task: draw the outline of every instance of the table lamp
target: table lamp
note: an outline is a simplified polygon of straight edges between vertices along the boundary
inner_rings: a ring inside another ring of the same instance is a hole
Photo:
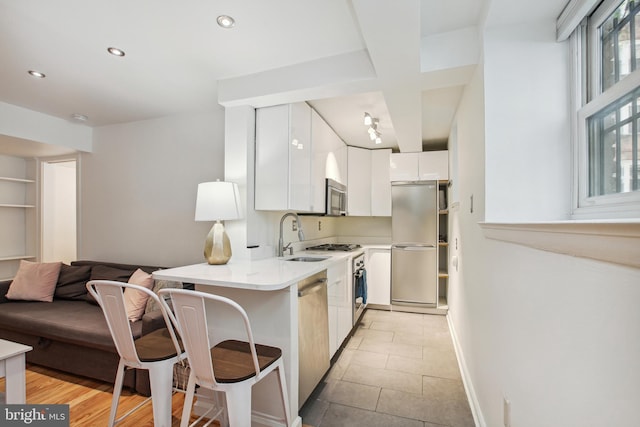
[[[237,184],[230,182],[223,182],[219,181],[200,183],[198,186],[195,217],[195,221],[216,221],[207,236],[205,241],[204,256],[208,263],[215,265],[226,264],[229,260],[232,254],[229,238],[225,231],[221,220],[241,219],[239,192]]]

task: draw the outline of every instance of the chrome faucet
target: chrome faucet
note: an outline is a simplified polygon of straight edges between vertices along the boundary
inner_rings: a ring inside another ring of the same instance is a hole
[[[280,221],[279,235],[278,248],[278,257],[282,257],[284,254],[284,250],[289,249],[292,253],[292,248],[290,248],[290,243],[285,247],[283,243],[283,224],[286,217],[291,216],[295,217],[297,223],[298,229],[298,237],[300,241],[304,241],[304,235],[301,223],[297,214],[296,213],[288,212],[283,215]]]

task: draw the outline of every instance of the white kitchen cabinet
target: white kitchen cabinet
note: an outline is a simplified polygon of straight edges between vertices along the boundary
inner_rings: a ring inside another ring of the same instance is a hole
[[[391,184],[389,174],[389,169],[391,149],[371,150],[371,216],[391,216]]]
[[[448,180],[449,176],[448,169],[448,150],[442,150],[440,151],[430,151],[419,153],[418,159],[419,163],[418,168],[420,180]]]
[[[294,210],[298,212],[324,212],[324,203],[319,204],[313,194],[315,188],[312,158],[311,123],[311,108],[305,103],[296,103],[256,109],[256,120],[255,207],[258,210]]]
[[[380,248],[368,248],[366,251],[366,259],[365,263],[367,272],[367,304],[379,306],[389,307],[391,303],[390,299],[391,293],[390,280],[391,282],[391,253],[390,249]]]
[[[413,181],[418,180],[419,176],[418,171],[418,153],[393,153],[390,157],[390,181]]]
[[[332,144],[334,151],[336,159],[337,167],[337,171],[335,176],[333,179],[343,184],[347,184],[348,180],[348,147],[337,134],[333,133],[333,144]]]
[[[320,212],[324,212],[324,207],[326,203],[326,177],[346,185],[347,180],[346,169],[346,145],[334,131],[315,110],[311,109],[311,128],[312,162],[313,173],[312,182],[313,206],[322,206]]]
[[[391,216],[391,188],[389,174],[389,169],[391,149],[372,150],[354,147],[348,147],[348,197],[347,210],[349,216]]]
[[[333,264],[327,269],[328,295],[329,331],[329,343],[330,357],[332,357],[342,344],[352,329],[352,313],[350,291],[350,284],[348,270],[349,259]]]
[[[371,216],[371,150],[348,146],[348,166],[347,170],[348,174],[348,188],[347,211],[349,216]]]
[[[313,171],[312,182],[313,206],[323,206],[325,203],[325,179],[328,171],[333,169],[337,170],[337,165],[333,152],[332,141],[331,137],[333,132],[329,126],[316,111],[311,109],[311,130],[312,152],[312,167]]]
[[[393,153],[390,157],[390,181],[405,181],[428,180],[448,180],[448,150],[432,151],[414,153]]]

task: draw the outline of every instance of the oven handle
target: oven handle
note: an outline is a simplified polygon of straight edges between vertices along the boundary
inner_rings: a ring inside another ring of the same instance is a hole
[[[354,278],[358,278],[361,277],[365,269],[363,268],[353,272]]]

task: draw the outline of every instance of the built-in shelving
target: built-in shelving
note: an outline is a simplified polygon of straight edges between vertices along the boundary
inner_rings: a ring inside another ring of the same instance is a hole
[[[17,271],[20,260],[36,260],[37,256],[32,254],[36,253],[37,181],[31,178],[37,176],[35,160],[11,156],[0,155],[0,219],[0,233],[3,237],[0,241],[0,280],[11,280]]]
[[[14,178],[10,177],[6,177],[0,176],[0,181],[4,181],[22,183],[34,183],[35,181],[30,179]]]
[[[0,207],[7,208],[33,208],[36,206],[34,205],[15,204],[0,204]]]
[[[29,255],[20,255],[18,256],[12,256],[4,257],[0,257],[0,261],[11,261],[15,260],[32,259],[36,258],[35,256]]]
[[[449,212],[448,199],[448,180],[438,181],[438,188],[439,192],[438,199],[438,236],[439,240],[438,245],[438,299],[437,308],[447,310],[448,308],[447,300],[448,282],[448,261],[449,257],[448,228],[448,216]]]

